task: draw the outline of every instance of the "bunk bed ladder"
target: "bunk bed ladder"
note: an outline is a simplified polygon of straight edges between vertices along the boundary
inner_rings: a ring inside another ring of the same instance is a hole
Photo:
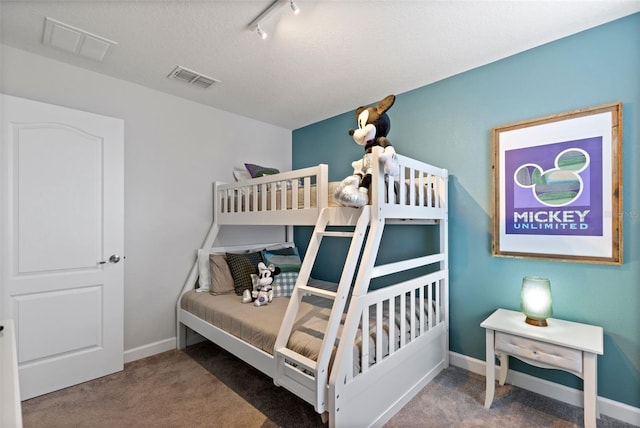
[[[276,369],[274,379],[276,385],[283,386],[312,403],[320,414],[327,409],[326,397],[329,363],[337,336],[337,333],[348,298],[370,219],[370,205],[360,209],[331,207],[323,209],[318,219],[308,247],[274,347]],[[334,300],[317,362],[287,348],[287,344],[289,340],[302,298],[308,294]],[[337,289],[335,292],[307,285],[323,237],[351,238],[351,242]],[[344,218],[344,212],[359,212],[352,231],[326,231],[328,226],[345,225],[335,218]],[[298,370],[292,369],[292,364],[312,375],[305,375]]]

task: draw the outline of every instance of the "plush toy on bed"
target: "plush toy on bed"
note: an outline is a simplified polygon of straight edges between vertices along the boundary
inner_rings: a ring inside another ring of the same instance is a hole
[[[354,174],[341,181],[334,193],[334,197],[341,205],[356,207],[360,207],[368,204],[368,191],[371,183],[372,165],[372,151],[374,147],[382,147],[382,152],[379,158],[383,161],[385,174],[396,176],[400,173],[395,150],[387,138],[390,128],[390,119],[386,113],[395,101],[395,95],[389,95],[382,100],[374,107],[361,106],[356,111],[356,117],[359,129],[349,131],[356,143],[364,147],[365,153],[362,159],[353,162]]]
[[[242,303],[248,303],[253,301],[255,306],[264,306],[273,301],[273,287],[274,277],[280,273],[280,268],[271,264],[267,267],[262,261],[258,265],[257,283],[254,287],[253,292],[247,289],[243,293]]]

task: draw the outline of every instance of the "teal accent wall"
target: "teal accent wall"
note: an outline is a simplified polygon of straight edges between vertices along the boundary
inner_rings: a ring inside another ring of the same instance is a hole
[[[482,320],[499,307],[518,310],[521,281],[524,275],[539,275],[551,278],[555,317],[602,326],[605,332],[604,355],[599,357],[598,392],[600,396],[640,408],[640,200],[640,151],[638,140],[640,121],[640,13],[545,45],[397,96],[396,102],[389,112],[392,124],[389,137],[398,152],[450,170],[450,347],[453,352],[484,360],[484,330],[478,327]],[[616,101],[623,101],[624,235],[624,264],[620,266],[491,257],[491,129],[496,126]],[[319,163],[329,163],[330,180],[339,180],[352,173],[350,163],[363,154],[346,132],[356,124],[354,110],[293,131],[293,168],[299,168]],[[538,369],[514,362],[515,369],[575,388],[582,388],[582,382],[573,376],[559,371]],[[318,261],[314,275],[332,277],[343,265],[333,248]],[[406,234],[388,241],[382,248],[382,257],[392,258],[399,247],[418,247],[420,238]],[[310,228],[296,228],[296,242],[304,249],[310,233]]]

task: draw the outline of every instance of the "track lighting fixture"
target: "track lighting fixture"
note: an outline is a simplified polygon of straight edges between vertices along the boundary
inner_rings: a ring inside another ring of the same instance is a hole
[[[294,15],[298,15],[300,11],[296,3],[292,0],[274,0],[269,6],[248,25],[249,31],[256,31],[257,33],[263,40],[267,38],[267,33],[261,28],[260,24],[275,10],[289,3],[289,5]]]
[[[258,24],[256,27],[256,31],[260,38],[264,40],[268,37],[268,34],[262,30],[260,26]]]

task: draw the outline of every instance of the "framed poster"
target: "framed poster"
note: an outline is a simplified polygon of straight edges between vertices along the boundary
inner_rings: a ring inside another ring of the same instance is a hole
[[[613,103],[492,128],[493,218],[492,255],[505,256],[610,264],[622,264],[622,103]]]

